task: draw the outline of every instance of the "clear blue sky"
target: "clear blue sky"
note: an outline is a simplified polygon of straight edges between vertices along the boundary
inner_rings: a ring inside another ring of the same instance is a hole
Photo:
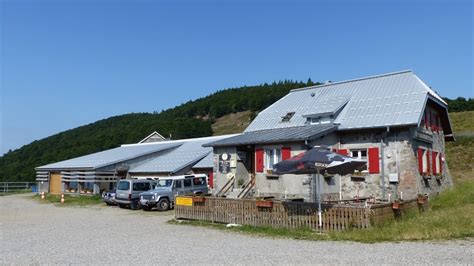
[[[444,97],[473,97],[473,4],[470,0],[420,1],[412,0],[398,1],[165,1],[59,0],[51,1],[29,0],[0,0],[1,43],[1,100],[1,117],[0,154],[53,134],[111,116],[132,112],[150,112],[169,108],[188,100],[205,96],[219,89],[270,82],[282,79],[306,80],[309,76],[316,81],[332,80],[336,81],[407,69],[411,69]],[[151,132],[143,132],[144,137]]]

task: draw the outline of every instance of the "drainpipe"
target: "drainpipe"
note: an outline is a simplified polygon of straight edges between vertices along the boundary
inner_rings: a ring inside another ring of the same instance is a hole
[[[384,167],[385,169],[384,158],[384,136],[388,135],[388,133],[390,130],[389,126],[387,126],[386,130],[387,131],[382,134],[380,145],[381,153],[381,168],[382,194],[382,200],[384,200],[386,199],[386,195],[385,178],[385,172]]]

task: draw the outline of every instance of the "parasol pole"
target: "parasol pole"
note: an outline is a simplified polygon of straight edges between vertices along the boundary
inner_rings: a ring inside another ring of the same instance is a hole
[[[322,225],[322,220],[321,203],[321,196],[320,179],[320,171],[318,167],[317,169],[317,193],[318,211],[318,224],[321,229]]]

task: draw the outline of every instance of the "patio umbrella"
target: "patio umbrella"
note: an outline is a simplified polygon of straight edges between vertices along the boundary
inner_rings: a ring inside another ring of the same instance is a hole
[[[317,194],[317,198],[315,197],[316,193],[313,192],[313,200],[318,202],[318,206],[319,226],[321,226],[321,208],[319,176],[321,172],[325,172],[329,174],[337,174],[344,175],[352,173],[356,170],[362,170],[366,165],[366,161],[338,154],[322,147],[315,147],[305,152],[290,158],[274,165],[273,170],[274,174],[312,174],[312,179],[313,191],[318,190]],[[316,173],[317,175],[317,181],[316,178]]]

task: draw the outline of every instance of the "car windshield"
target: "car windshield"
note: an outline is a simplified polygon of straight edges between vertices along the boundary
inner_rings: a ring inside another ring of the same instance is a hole
[[[156,183],[155,188],[166,187],[170,187],[172,184],[172,180],[170,179],[162,179],[164,180],[160,180]]]
[[[117,186],[117,190],[128,190],[130,187],[130,183],[127,181],[120,181]]]

